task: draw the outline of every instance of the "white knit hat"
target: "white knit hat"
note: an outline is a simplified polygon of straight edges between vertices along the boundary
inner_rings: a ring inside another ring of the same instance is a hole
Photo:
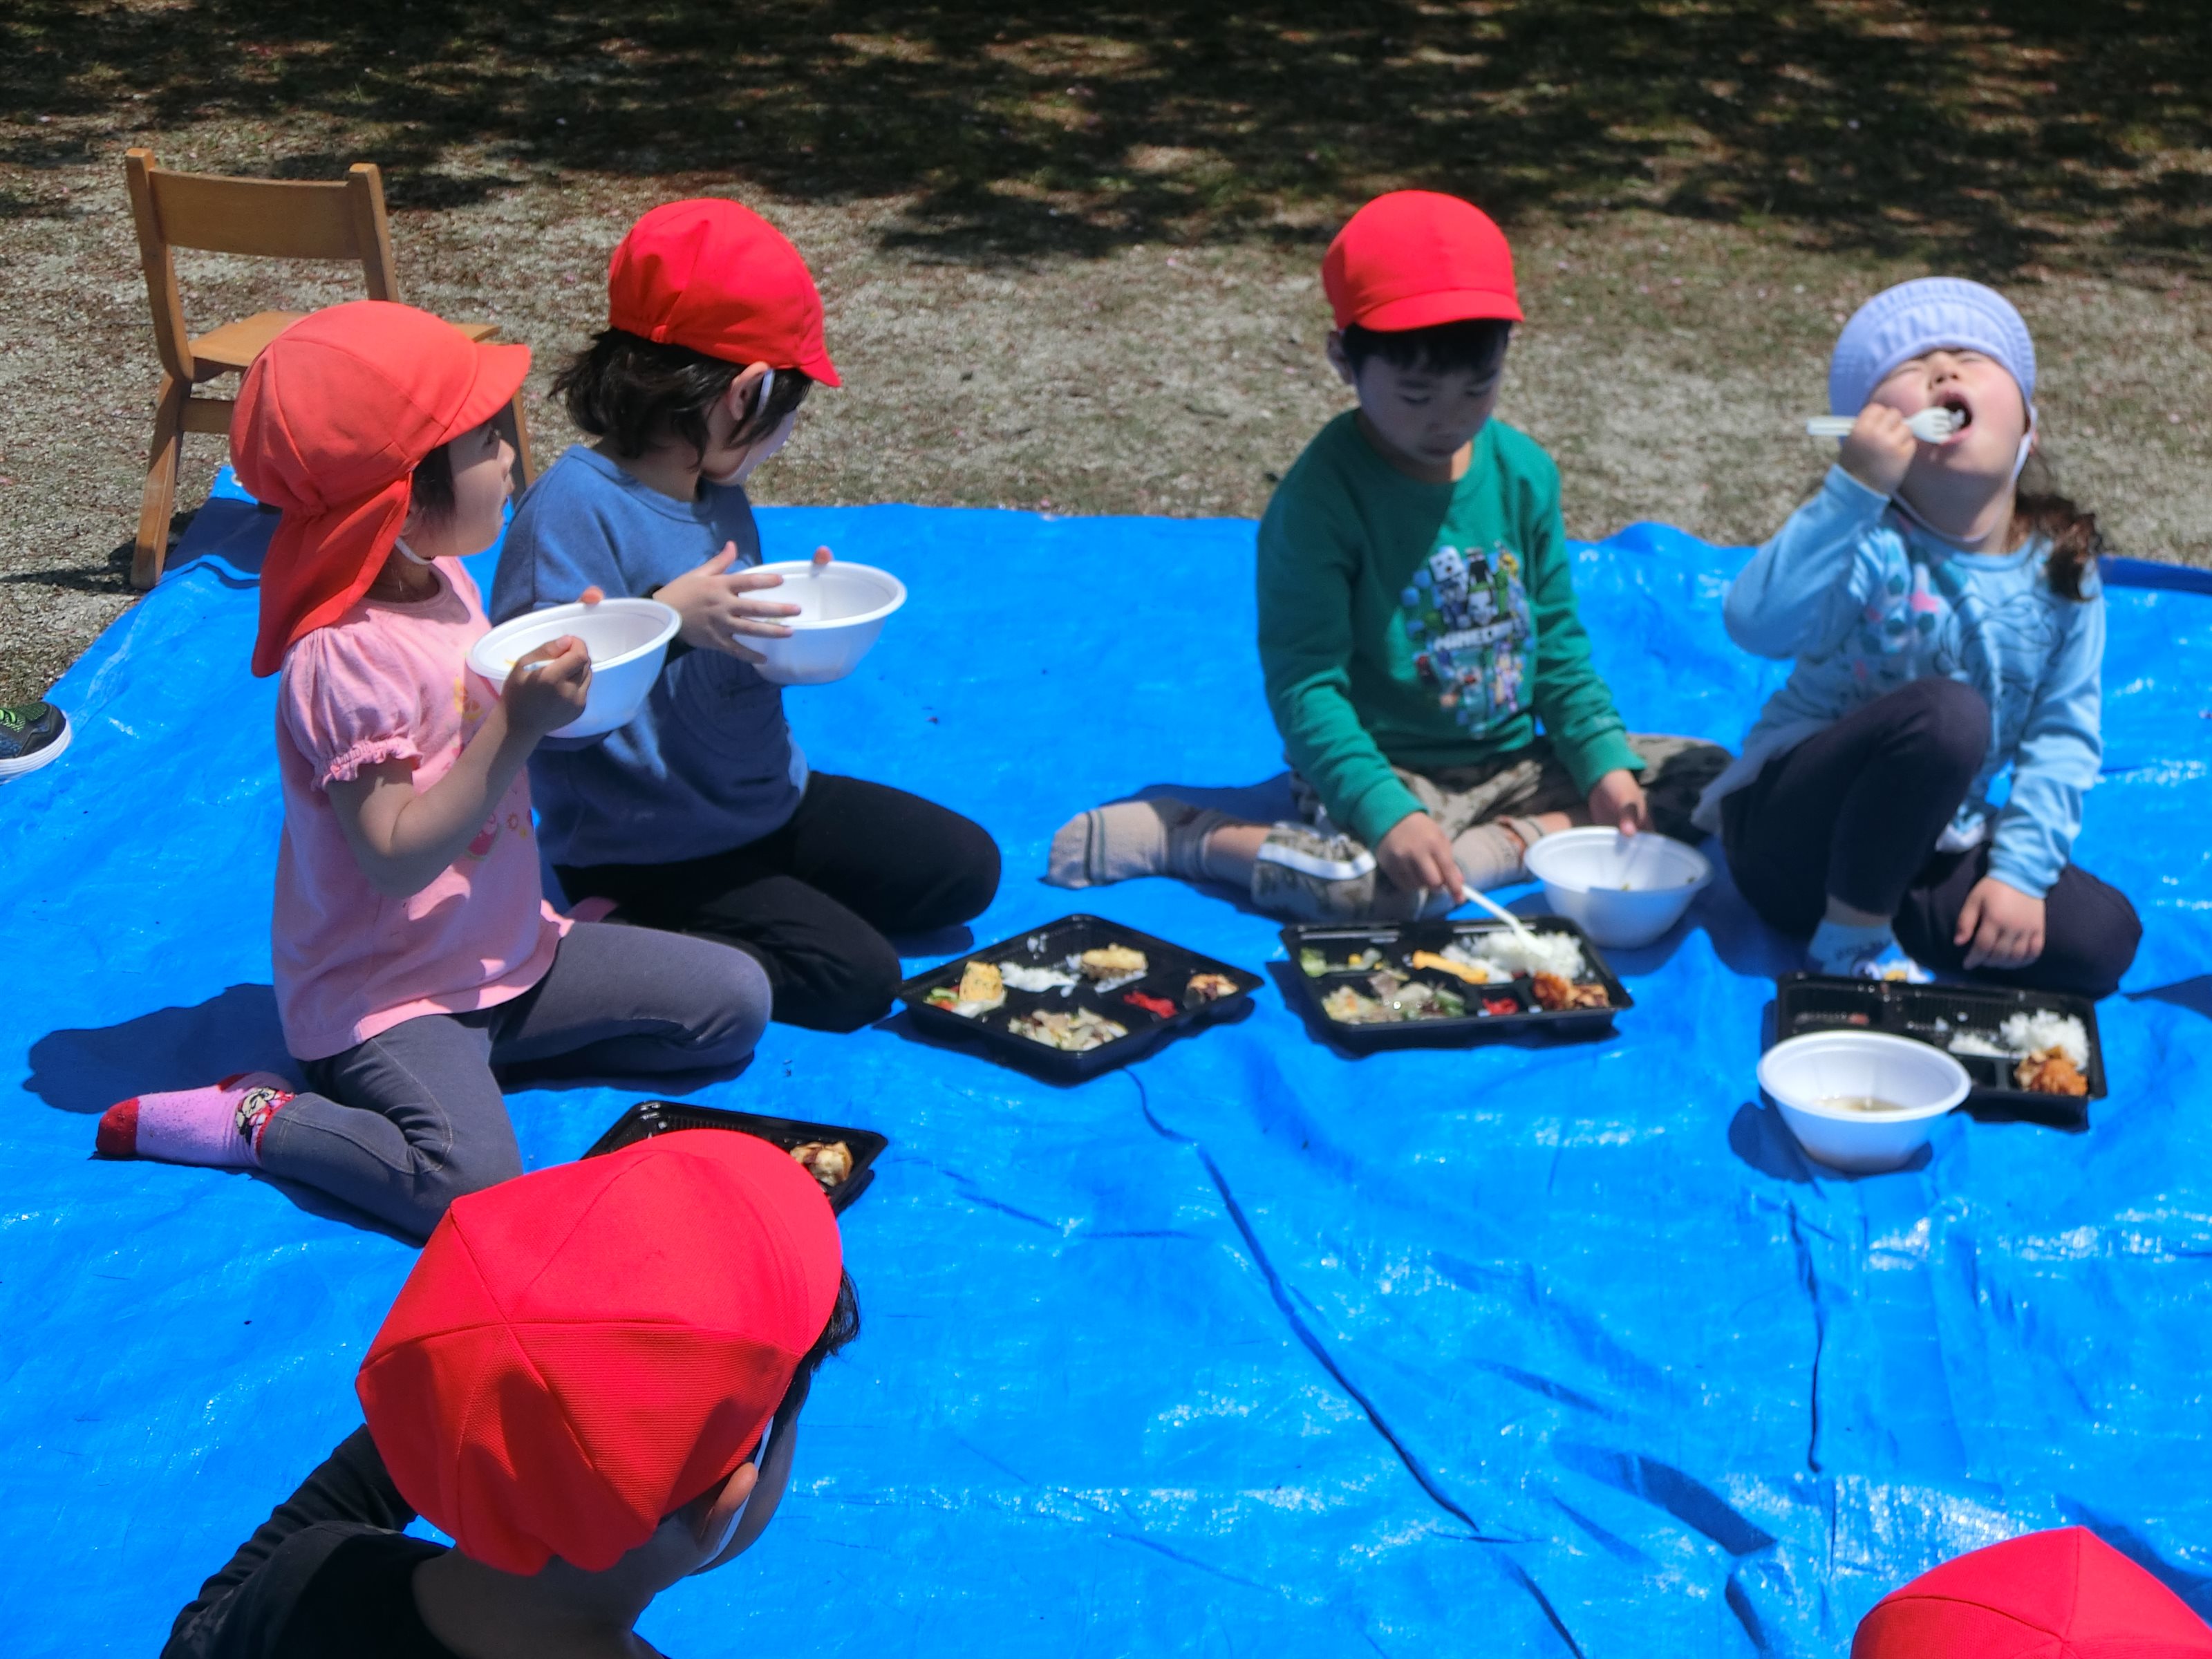
[[[1838,337],[1828,376],[1831,412],[1848,416],[1858,414],[1876,386],[1899,364],[1938,347],[1969,348],[1984,354],[2007,369],[2017,383],[2033,426],[2036,362],[2032,337],[2018,312],[2002,295],[1984,285],[1960,277],[1930,277],[1905,282],[1877,294],[1854,313]]]

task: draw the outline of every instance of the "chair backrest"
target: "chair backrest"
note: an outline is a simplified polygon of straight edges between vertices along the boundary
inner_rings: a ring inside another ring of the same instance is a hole
[[[252,179],[174,173],[161,168],[149,149],[134,148],[126,154],[126,172],[160,356],[167,372],[188,385],[196,378],[171,249],[179,247],[252,257],[359,261],[369,298],[396,301],[400,299],[379,169],[374,163],[355,163],[343,181],[326,183]]]

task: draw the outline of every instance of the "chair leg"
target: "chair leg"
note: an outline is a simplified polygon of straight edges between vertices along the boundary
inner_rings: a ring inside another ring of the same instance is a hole
[[[183,432],[183,411],[190,387],[165,374],[161,381],[134,553],[131,583],[137,590],[150,590],[159,580],[166,558],[169,526],[173,507]]]
[[[508,405],[497,418],[501,433],[514,450],[514,495],[517,501],[535,477],[525,404],[526,388],[520,388]]]

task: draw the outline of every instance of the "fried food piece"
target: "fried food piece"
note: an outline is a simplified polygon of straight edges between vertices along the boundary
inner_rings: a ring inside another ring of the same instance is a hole
[[[1540,972],[1533,976],[1532,993],[1540,1007],[1550,1012],[1584,1009],[1606,1009],[1611,1006],[1605,987],[1596,982],[1571,982],[1559,975]]]
[[[1007,1021],[1007,1029],[1018,1035],[1066,1052],[1085,1052],[1127,1036],[1127,1028],[1088,1010],[1079,1009],[1072,1012],[1041,1011]]]
[[[1433,969],[1459,979],[1470,985],[1484,985],[1492,982],[1497,976],[1483,965],[1459,961],[1427,951],[1415,951],[1410,957],[1410,965],[1414,969]]]
[[[810,1173],[827,1191],[834,1188],[850,1176],[854,1164],[849,1145],[842,1140],[832,1143],[809,1142],[791,1149],[791,1157]]]
[[[2014,1067],[2015,1080],[2022,1090],[2042,1093],[2082,1097],[2088,1094],[2088,1082],[2083,1073],[2064,1052],[2056,1047],[2033,1050],[2018,1060]]]
[[[1236,981],[1226,975],[1207,972],[1193,975],[1186,988],[1185,1001],[1188,1006],[1224,999],[1240,994]]]
[[[1001,1006],[1006,996],[1000,969],[988,963],[971,961],[965,964],[957,987],[940,987],[928,994],[925,1000],[929,1005],[971,1018]]]
[[[1079,960],[1079,968],[1085,976],[1093,980],[1116,979],[1145,973],[1148,967],[1148,959],[1142,952],[1115,943],[1084,951]]]
[[[1362,994],[1353,986],[1338,986],[1325,996],[1322,1005],[1325,1015],[1334,1022],[1352,1024],[1384,1023],[1397,1017],[1381,1002]]]

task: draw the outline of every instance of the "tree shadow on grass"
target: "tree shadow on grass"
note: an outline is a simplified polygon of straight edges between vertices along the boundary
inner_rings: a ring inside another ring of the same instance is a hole
[[[1289,0],[1249,7],[1086,3],[988,9],[872,0],[550,3],[501,10],[420,0],[372,8],[310,0],[276,9],[236,0],[155,8],[82,0],[18,0],[0,20],[0,104],[26,114],[0,133],[0,161],[32,167],[88,154],[93,137],[230,120],[265,125],[276,170],[333,174],[356,155],[383,161],[399,206],[457,206],[514,181],[506,168],[653,176],[677,188],[763,190],[795,201],[899,200],[906,212],[890,240],[969,259],[1091,252],[1146,239],[1320,234],[1376,189],[1419,185],[1467,193],[1503,216],[1644,207],[1699,219],[1768,223],[1827,247],[1924,258],[1992,276],[2028,267],[2136,258],[2199,265],[2212,247],[2212,188],[2204,159],[2212,36],[2199,7],[2134,0],[2112,3],[1761,0],[1378,0],[1357,7]]]

